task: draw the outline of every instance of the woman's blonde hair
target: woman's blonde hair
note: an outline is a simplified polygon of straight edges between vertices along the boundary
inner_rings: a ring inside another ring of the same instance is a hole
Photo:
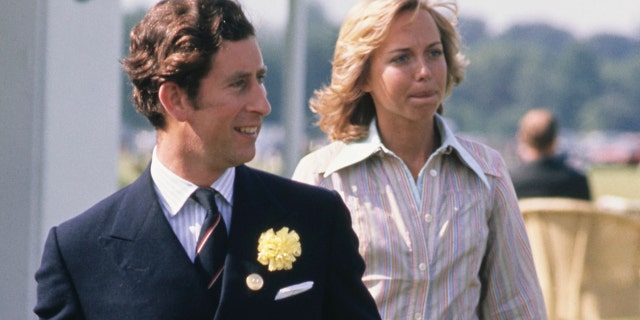
[[[460,52],[460,37],[455,27],[457,16],[457,5],[453,2],[441,2],[434,3],[430,0],[363,0],[350,10],[341,27],[335,49],[332,70],[331,83],[314,92],[315,96],[310,101],[311,110],[319,115],[318,125],[332,140],[353,141],[367,136],[369,125],[375,115],[375,109],[371,95],[359,89],[368,76],[372,54],[387,37],[392,20],[402,12],[425,10],[433,17],[440,33],[447,67],[447,77],[445,97],[451,94],[452,87],[462,82],[464,75],[464,68],[467,64],[465,58]],[[448,10],[452,17],[448,18],[439,10]],[[437,112],[442,113],[442,106]]]

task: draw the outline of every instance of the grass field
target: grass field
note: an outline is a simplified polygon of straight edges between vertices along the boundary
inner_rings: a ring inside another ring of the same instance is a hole
[[[640,167],[634,166],[599,166],[591,169],[588,175],[593,198],[596,199],[601,196],[606,195],[610,195],[640,200]]]

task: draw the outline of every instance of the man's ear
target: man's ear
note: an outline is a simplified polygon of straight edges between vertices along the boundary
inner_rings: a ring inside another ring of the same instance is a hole
[[[159,99],[163,106],[167,114],[178,121],[184,121],[186,120],[191,107],[187,102],[189,101],[185,90],[173,82],[165,82],[160,87],[158,93]]]

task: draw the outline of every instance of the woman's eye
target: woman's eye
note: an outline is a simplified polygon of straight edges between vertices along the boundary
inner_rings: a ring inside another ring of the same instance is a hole
[[[439,49],[434,49],[436,50],[431,50],[429,53],[430,56],[434,58],[440,57],[443,53],[443,51]]]
[[[392,60],[393,63],[402,63],[407,61],[408,59],[409,58],[405,55],[401,55],[394,58]]]

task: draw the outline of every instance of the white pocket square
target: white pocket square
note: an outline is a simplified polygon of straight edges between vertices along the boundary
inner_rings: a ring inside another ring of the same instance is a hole
[[[310,290],[313,286],[313,281],[308,281],[282,288],[279,290],[274,300],[279,300],[287,298],[304,292]]]

